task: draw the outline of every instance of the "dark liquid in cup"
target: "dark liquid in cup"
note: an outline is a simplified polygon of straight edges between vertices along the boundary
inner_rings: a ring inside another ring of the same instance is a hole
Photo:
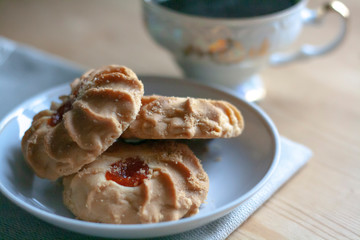
[[[254,17],[273,13],[284,10],[294,5],[301,0],[158,0],[157,2],[161,5],[175,11],[186,14],[200,16],[204,17],[221,18],[243,18]]]

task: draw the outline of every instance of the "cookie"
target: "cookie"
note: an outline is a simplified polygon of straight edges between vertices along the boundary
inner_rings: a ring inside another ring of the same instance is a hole
[[[115,141],[136,117],[139,111],[143,94],[143,85],[132,70],[123,66],[111,65],[95,70],[90,70],[71,84],[71,95],[61,97],[62,103],[52,105],[51,109],[43,111],[35,115],[31,126],[26,132],[22,139],[22,151],[27,162],[39,177],[55,180],[59,177],[75,173],[85,165],[93,161]]]
[[[63,197],[64,203],[75,216],[80,219],[93,222],[124,224],[155,223],[175,220],[193,215],[199,211],[199,207],[204,201],[208,192],[209,180],[200,162],[187,145],[168,140],[152,142],[147,141],[137,145],[122,143],[116,143],[94,161],[79,172],[63,178],[64,188]]]
[[[239,110],[229,102],[216,100],[193,98],[170,97],[154,95],[152,96],[144,96],[142,99],[142,107],[135,121],[131,123],[129,127],[121,136],[123,138],[158,139],[181,139],[204,138],[228,138],[238,136],[242,131],[244,127],[244,123],[243,118]]]

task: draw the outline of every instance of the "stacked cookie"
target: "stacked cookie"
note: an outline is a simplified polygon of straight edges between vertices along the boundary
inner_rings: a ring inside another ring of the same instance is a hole
[[[206,199],[209,182],[208,177],[199,160],[187,145],[178,142],[174,139],[237,137],[243,129],[243,119],[238,109],[228,102],[204,99],[157,96],[144,96],[144,86],[133,71],[123,66],[112,65],[89,71],[71,84],[71,94],[60,97],[63,103],[57,104],[53,103],[50,109],[42,111],[35,115],[31,126],[22,138],[22,150],[26,161],[38,176],[52,181],[63,177],[64,189],[63,198],[66,206],[80,219],[94,222],[132,224],[168,221],[190,216],[197,213],[200,206]],[[153,139],[135,144],[126,143],[126,139]]]

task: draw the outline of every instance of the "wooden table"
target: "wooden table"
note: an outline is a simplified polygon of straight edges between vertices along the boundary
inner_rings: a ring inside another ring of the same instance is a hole
[[[360,0],[343,0],[352,12],[348,37],[339,49],[328,55],[308,61],[265,70],[262,75],[268,88],[267,98],[259,104],[274,121],[282,135],[308,146],[313,150],[314,156],[304,169],[300,172],[279,191],[244,224],[231,235],[229,239],[360,239],[360,26]],[[1,0],[0,5],[0,34],[11,39],[28,44],[89,67],[96,67],[112,63],[127,65],[139,74],[149,74],[181,77],[180,71],[171,58],[169,54],[155,44],[150,38],[142,25],[140,2],[112,0],[102,1],[76,0],[56,1],[41,0],[35,1],[21,1]],[[325,42],[336,33],[336,19],[329,17],[327,22],[319,29],[312,28],[305,31],[309,33],[302,39],[317,43]],[[313,0],[308,4],[313,7],[322,4],[324,0]]]

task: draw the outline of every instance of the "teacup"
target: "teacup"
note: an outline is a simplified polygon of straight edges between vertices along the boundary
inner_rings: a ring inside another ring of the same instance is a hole
[[[259,73],[265,66],[281,64],[324,54],[339,46],[346,33],[349,10],[344,4],[338,1],[332,1],[325,4],[316,10],[306,8],[307,0],[271,0],[265,1],[251,0],[215,0],[211,1],[199,0],[143,0],[144,19],[148,30],[156,42],[171,52],[177,62],[184,72],[187,78],[205,83],[222,85],[235,90],[237,94],[249,101],[256,101],[262,99],[265,95],[265,89]],[[340,30],[335,39],[323,46],[303,45],[298,52],[283,54],[277,53],[292,44],[298,37],[301,32],[304,23],[315,23],[321,21],[325,15],[330,12],[337,13],[341,18]],[[258,7],[249,12],[245,12],[239,9],[247,9],[253,6]],[[265,6],[265,10],[258,8],[268,2],[274,6]],[[226,3],[237,4],[237,6],[227,6]]]

